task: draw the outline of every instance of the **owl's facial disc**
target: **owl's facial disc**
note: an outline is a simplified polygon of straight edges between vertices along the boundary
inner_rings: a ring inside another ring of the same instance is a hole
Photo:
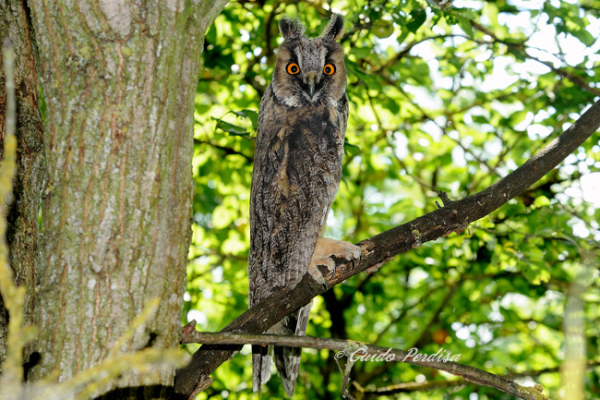
[[[325,105],[329,107],[336,107],[345,95],[346,83],[346,74],[343,49],[337,42],[319,37],[312,40],[302,35],[285,41],[280,48],[271,86],[274,95],[280,103],[292,107]]]

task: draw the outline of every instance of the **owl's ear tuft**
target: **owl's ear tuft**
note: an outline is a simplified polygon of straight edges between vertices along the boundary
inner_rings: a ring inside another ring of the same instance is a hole
[[[331,19],[324,31],[322,35],[323,38],[331,40],[338,40],[342,37],[344,30],[344,21],[343,16],[337,14],[333,14]]]
[[[296,38],[300,36],[304,33],[304,28],[300,22],[300,21],[291,19],[286,16],[279,20],[279,28],[285,40]]]

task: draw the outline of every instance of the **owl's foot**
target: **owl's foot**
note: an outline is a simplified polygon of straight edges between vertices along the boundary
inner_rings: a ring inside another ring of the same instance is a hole
[[[361,251],[359,247],[348,242],[318,237],[316,244],[308,270],[312,277],[323,285],[325,289],[328,289],[326,282],[321,271],[318,267],[322,266],[326,267],[328,271],[331,271],[331,279],[335,276],[337,263],[348,264],[353,268],[360,263],[361,255]]]

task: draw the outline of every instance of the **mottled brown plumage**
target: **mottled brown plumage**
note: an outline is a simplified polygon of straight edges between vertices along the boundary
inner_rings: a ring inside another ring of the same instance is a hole
[[[324,228],[327,215],[338,189],[341,175],[344,139],[348,114],[348,100],[346,94],[346,76],[343,49],[336,41],[342,35],[343,21],[341,17],[334,15],[321,37],[310,40],[303,33],[300,23],[284,18],[278,23],[285,40],[280,49],[272,80],[261,100],[258,122],[258,133],[250,202],[251,242],[249,261],[249,305],[254,305],[280,288],[294,285],[309,271],[316,280],[324,281],[316,265],[332,266],[330,255],[350,259],[361,257],[358,248],[348,243],[319,238]],[[301,348],[274,348],[275,363],[287,394],[292,395],[298,373]],[[289,316],[268,331],[272,333],[305,335],[311,303]],[[256,346],[253,350],[253,387],[256,392],[269,379],[271,366],[270,349]],[[314,250],[319,239],[318,254]]]

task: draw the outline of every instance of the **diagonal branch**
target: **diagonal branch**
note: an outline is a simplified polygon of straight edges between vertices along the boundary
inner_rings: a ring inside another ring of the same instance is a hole
[[[366,399],[373,398],[377,398],[383,396],[389,396],[400,393],[420,392],[459,387],[473,385],[467,380],[462,378],[455,380],[440,380],[420,382],[411,382],[395,384],[370,390],[366,390],[355,381],[353,383],[357,391]],[[554,373],[559,372],[561,367],[554,367],[538,370],[533,370],[510,374],[510,379],[526,377],[536,377],[548,373]],[[600,362],[596,361],[589,361],[585,367],[589,370],[600,366]]]
[[[485,190],[461,200],[448,203],[444,207],[402,225],[389,230],[359,243],[362,253],[362,258],[358,266],[338,266],[336,275],[325,281],[330,288],[365,270],[373,271],[396,255],[418,247],[424,243],[448,235],[453,232],[460,232],[473,222],[486,216],[528,188],[554,168],[597,130],[600,125],[600,102],[596,102],[575,122],[561,135],[523,165]],[[311,299],[324,292],[324,288],[307,274],[295,287],[283,288],[242,314],[224,328],[223,332],[239,332],[262,333],[284,317],[311,301]],[[204,381],[220,365],[231,358],[241,346],[204,346],[196,352],[190,364],[176,373],[174,392],[186,398],[193,392],[204,389],[198,382]]]
[[[360,342],[349,340],[303,336],[292,336],[265,334],[265,335],[248,334],[199,332],[195,330],[191,330],[183,335],[182,343],[200,343],[216,345],[223,344],[229,344],[276,345],[280,346],[335,350],[354,360],[401,362],[441,370],[462,378],[461,384],[470,383],[485,386],[492,387],[522,399],[538,400],[547,399],[537,388],[524,387],[506,378],[475,368],[447,360],[452,356],[441,356],[421,354],[413,350],[408,352],[398,349],[382,347]],[[336,358],[340,357],[338,352]]]

